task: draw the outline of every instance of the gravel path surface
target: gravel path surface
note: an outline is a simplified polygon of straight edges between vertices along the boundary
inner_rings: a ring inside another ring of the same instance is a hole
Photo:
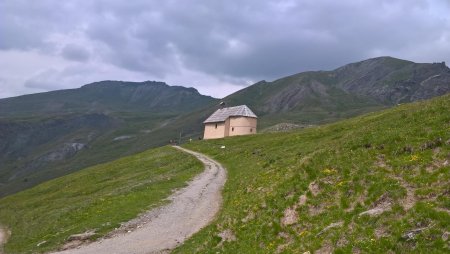
[[[5,253],[3,251],[3,244],[6,243],[7,237],[8,239],[8,234],[7,230],[6,230],[0,226],[0,254],[1,254]]]
[[[120,231],[107,238],[73,249],[62,251],[56,253],[72,254],[77,253],[90,254],[111,254],[164,253],[169,251],[182,243],[188,238],[210,223],[214,218],[220,207],[222,201],[221,194],[221,190],[226,180],[226,171],[220,164],[204,155],[179,147],[176,148],[195,156],[205,164],[205,171],[193,179],[188,186],[175,192],[170,198],[171,203],[165,206],[152,210],[136,219],[129,222],[129,226],[135,230],[124,233]]]

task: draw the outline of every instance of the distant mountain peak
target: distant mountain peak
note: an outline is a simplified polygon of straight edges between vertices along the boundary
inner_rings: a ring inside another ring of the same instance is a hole
[[[138,112],[185,112],[199,108],[215,100],[214,98],[200,94],[195,88],[188,88],[180,86],[169,86],[165,82],[155,81],[133,82],[106,80],[88,84],[76,89],[60,90],[11,98],[0,100],[0,117],[16,115],[27,115],[66,114],[70,112],[114,112],[119,111]]]
[[[377,57],[364,60],[348,64],[340,67],[334,70],[335,71],[339,71],[353,69],[372,69],[377,67],[380,66],[388,68],[401,68],[407,65],[414,64],[414,62],[406,60],[396,58],[388,56],[379,56],[381,57]]]
[[[199,91],[195,87],[173,86],[167,84],[167,83],[160,81],[150,81],[150,80],[139,82],[124,81],[110,80],[103,80],[105,81],[100,81],[87,84],[82,86],[81,89],[92,89],[99,88],[106,89],[114,87],[131,87],[135,88],[146,87],[158,88],[165,89],[165,88],[170,89],[174,91],[185,91],[193,93],[191,94],[201,95]],[[210,97],[209,95],[205,97]]]
[[[102,80],[104,81],[99,81],[87,84],[82,86],[81,88],[89,88],[101,86],[141,86],[145,85],[160,86],[165,86],[169,87],[169,85],[164,82],[158,81],[153,81],[133,82],[129,81],[109,80]]]

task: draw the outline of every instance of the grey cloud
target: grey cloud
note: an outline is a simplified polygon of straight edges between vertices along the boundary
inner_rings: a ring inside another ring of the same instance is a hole
[[[5,0],[0,2],[0,8],[1,12],[0,19],[0,34],[2,38],[0,41],[0,49],[18,49],[22,50],[39,49],[46,49],[49,45],[45,42],[50,34],[60,31],[71,31],[78,23],[75,21],[80,17],[76,15],[75,8],[67,3],[61,3],[61,1],[38,1],[16,0]]]
[[[450,20],[448,16],[450,5],[447,0],[363,0],[359,1],[345,0],[267,0],[219,1],[195,0],[177,1],[173,0],[161,1],[138,0],[130,1],[108,0],[84,1],[58,1],[54,0],[40,1],[5,0],[0,3],[0,7],[7,15],[0,15],[0,35],[8,40],[0,40],[0,49],[31,50],[47,50],[48,54],[58,54],[67,59],[80,62],[95,60],[125,70],[168,80],[186,70],[217,77],[222,80],[248,80],[271,79],[306,70],[331,69],[350,62],[385,54],[417,61],[450,61]],[[49,40],[55,34],[67,36],[67,41],[61,42]],[[80,33],[83,40],[70,42],[77,39],[74,32]],[[46,84],[34,84],[30,81],[27,86],[42,86]]]
[[[359,1],[360,5],[346,1],[327,1],[323,4],[315,0],[313,4],[307,4],[293,5],[289,10],[281,12],[272,12],[268,9],[263,9],[266,19],[257,18],[255,23],[252,17],[259,17],[260,13],[248,12],[244,15],[234,14],[236,20],[224,23],[233,25],[229,27],[225,26],[220,32],[226,33],[225,38],[234,37],[241,40],[250,47],[250,52],[237,57],[221,54],[224,50],[223,44],[203,45],[178,44],[186,55],[186,61],[194,65],[198,68],[217,73],[223,72],[234,75],[248,75],[252,77],[278,77],[282,74],[311,69],[326,69],[355,60],[362,59],[369,56],[369,52],[374,49],[395,51],[411,43],[416,44],[429,44],[445,31],[445,27],[429,17],[421,7],[408,8],[409,1],[405,1],[395,8],[386,3],[371,1]],[[211,42],[206,35],[200,39]]]
[[[87,50],[83,47],[73,44],[69,44],[65,46],[64,47],[61,52],[62,56],[67,59],[70,60],[76,61],[83,62],[87,61],[89,59],[90,55],[89,51]]]
[[[63,89],[56,84],[50,83],[48,83],[48,80],[43,81],[43,80],[32,79],[25,81],[25,87],[30,88],[45,90]]]
[[[27,80],[24,84],[25,87],[30,88],[46,90],[52,90],[60,88],[64,88],[59,86],[57,82],[56,83],[54,77],[58,74],[58,70],[54,69],[45,69],[47,70],[41,72],[38,74]]]
[[[155,8],[150,7],[137,11],[132,17],[124,15],[117,10],[108,10],[114,13],[115,20],[121,20],[130,26],[120,27],[122,37],[115,39],[110,36],[98,36],[102,33],[96,34],[95,39],[105,42],[111,47],[116,47],[118,41],[126,51],[116,50],[117,65],[137,70],[152,69],[150,63],[170,58],[173,52],[166,49],[169,42],[177,49],[184,64],[190,68],[218,75],[255,78],[274,78],[283,75],[304,70],[332,68],[342,64],[372,56],[373,51],[396,51],[411,44],[429,44],[439,38],[446,29],[447,20],[431,17],[428,9],[431,2],[421,1],[302,1],[286,1],[285,9],[278,1],[212,2],[185,1],[174,4],[170,1]],[[237,42],[245,48],[234,55],[230,50],[231,41]],[[147,59],[147,66],[139,64],[139,55]],[[129,61],[133,48],[140,52]],[[133,40],[138,41],[142,47],[133,47]]]

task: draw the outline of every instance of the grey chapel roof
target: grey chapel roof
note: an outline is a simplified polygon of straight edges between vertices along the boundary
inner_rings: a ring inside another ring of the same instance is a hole
[[[213,114],[204,121],[204,123],[206,123],[221,122],[226,121],[227,118],[231,116],[241,116],[257,118],[257,116],[245,105],[239,105],[241,106],[230,107],[219,109],[213,113]]]

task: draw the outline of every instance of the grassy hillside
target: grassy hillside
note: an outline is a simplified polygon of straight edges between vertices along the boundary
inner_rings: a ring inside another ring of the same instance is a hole
[[[179,130],[175,126],[161,127],[164,123],[176,118],[176,115],[160,113],[122,113],[109,115],[97,114],[76,115],[41,118],[36,121],[29,119],[5,122],[0,121],[0,197],[5,196],[36,185],[47,180],[68,174],[87,167],[147,150],[152,147],[167,145],[170,139],[178,138]],[[82,149],[78,150],[71,149],[71,144],[83,144]]]
[[[209,155],[223,164],[228,170],[228,179],[223,192],[224,199],[223,208],[215,222],[198,233],[174,253],[302,253],[306,251],[313,253],[412,253],[449,253],[450,200],[450,94],[429,101],[399,106],[392,109],[366,115],[337,123],[290,133],[268,134],[195,142],[186,147]]]
[[[162,147],[107,163],[87,168],[76,173],[52,180],[25,191],[0,199],[0,225],[5,226],[13,232],[5,248],[6,253],[31,253],[42,252],[54,249],[64,243],[68,236],[93,229],[97,229],[95,238],[104,235],[124,222],[136,217],[140,213],[162,203],[164,198],[168,197],[173,189],[181,187],[192,177],[203,169],[202,164],[192,156],[188,155],[170,147]]]

